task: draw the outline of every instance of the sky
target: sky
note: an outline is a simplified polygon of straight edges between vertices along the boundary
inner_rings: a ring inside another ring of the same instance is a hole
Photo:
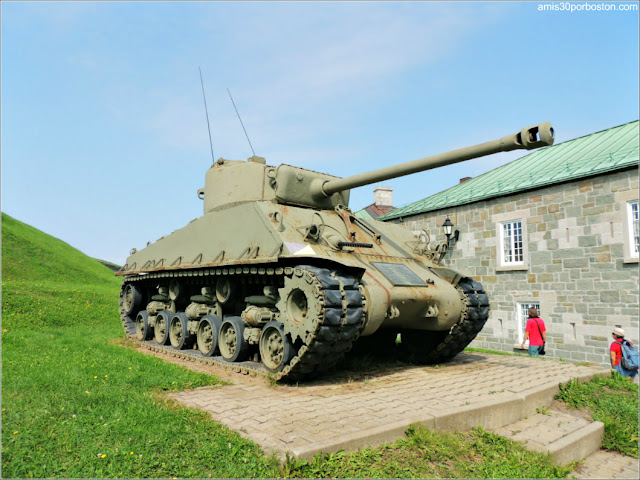
[[[1,2],[1,210],[68,243],[91,256],[123,265],[131,247],[141,248],[203,214],[196,190],[204,186],[204,176],[212,161],[198,68],[202,69],[215,158],[246,160],[252,153],[226,89],[230,89],[256,153],[271,165],[290,164],[342,177],[499,138],[545,120],[553,123],[557,143],[639,119],[638,11],[539,11],[540,5],[566,5],[560,2]],[[393,188],[394,206],[406,205],[457,184],[463,176],[477,176],[525,154],[517,150],[380,183]],[[350,208],[354,211],[373,203],[373,185],[352,190]]]

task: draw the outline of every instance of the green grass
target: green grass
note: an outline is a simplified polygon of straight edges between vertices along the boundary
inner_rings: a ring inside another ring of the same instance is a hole
[[[610,377],[597,377],[588,383],[579,383],[575,380],[560,386],[560,393],[555,397],[565,402],[575,408],[588,408],[594,420],[603,422],[605,426],[605,432],[602,447],[609,450],[615,451],[638,458],[638,385],[617,374]]]
[[[216,378],[189,371],[109,342],[117,333],[110,329],[102,330],[95,323],[75,327],[71,336],[68,327],[44,327],[34,331],[19,329],[12,325],[3,325],[3,368],[2,457],[3,475],[10,477],[162,477],[181,476],[204,477],[236,477],[275,474],[274,464],[263,457],[258,448],[222,426],[210,421],[208,416],[166,403],[158,393],[215,384]]]
[[[312,477],[563,477],[567,469],[552,466],[549,459],[481,429],[465,433],[441,434],[418,428],[409,430],[408,437],[392,444],[349,454],[319,455],[309,462],[280,462],[265,456],[256,445],[210,419],[208,415],[169,402],[163,393],[221,383],[217,378],[191,371],[125,347],[117,306],[120,281],[110,270],[64,243],[2,214],[2,470],[3,477],[131,478],[186,477],[198,478],[307,476]]]
[[[466,347],[463,351],[471,352],[486,353],[498,355],[509,356],[522,356],[526,353],[522,353],[508,352],[495,350],[487,349],[472,347]]]
[[[319,455],[310,461],[291,461],[284,465],[286,477],[297,478],[480,478],[563,478],[572,471],[572,466],[553,466],[550,457],[528,451],[518,444],[488,432],[479,427],[470,432],[439,433],[420,428],[410,429],[407,433],[407,438],[393,444],[373,449],[369,448],[349,454],[342,452],[323,456]]]
[[[215,377],[192,372],[121,346],[123,336],[117,306],[120,280],[108,269],[65,244],[7,216],[2,215],[2,288],[2,472],[4,477],[28,478],[33,477],[237,477],[276,476],[279,470],[276,460],[264,457],[257,446],[211,420],[209,416],[168,403],[161,393],[221,383]]]

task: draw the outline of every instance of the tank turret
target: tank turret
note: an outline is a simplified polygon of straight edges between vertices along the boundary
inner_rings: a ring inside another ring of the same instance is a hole
[[[467,347],[483,327],[489,316],[489,299],[480,283],[439,263],[446,244],[431,245],[427,236],[417,238],[403,226],[358,218],[348,209],[349,189],[499,152],[552,145],[555,136],[550,123],[541,123],[497,140],[348,177],[340,178],[289,165],[269,166],[263,157],[254,156],[245,161],[219,159],[206,172],[205,187],[197,192],[204,201],[204,215],[139,251],[133,249],[124,267],[116,274],[124,276],[119,308],[125,332],[153,349],[180,356],[187,354],[200,361],[224,363],[238,369],[270,372],[275,379],[299,380],[334,368],[355,343],[375,351],[392,350],[419,362],[445,362]],[[395,340],[399,333],[403,339],[399,347]]]

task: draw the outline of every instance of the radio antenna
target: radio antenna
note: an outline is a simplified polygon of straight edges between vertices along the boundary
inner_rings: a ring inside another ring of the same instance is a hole
[[[212,159],[212,163],[215,163],[215,159],[213,151],[210,124],[209,120],[206,100],[204,88],[203,83],[202,74],[200,66],[199,67],[200,77],[204,103],[208,129],[209,138],[210,142],[211,155]]]
[[[255,152],[253,148],[248,135],[241,118],[237,108],[231,94],[230,90],[227,87],[227,90],[233,105],[238,117],[243,129],[253,154],[255,157]]]

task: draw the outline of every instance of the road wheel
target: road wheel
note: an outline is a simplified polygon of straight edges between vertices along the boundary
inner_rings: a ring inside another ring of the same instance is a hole
[[[153,328],[149,324],[148,320],[149,316],[148,312],[145,310],[140,312],[139,312],[136,318],[136,336],[138,340],[145,341],[151,339],[153,336]]]
[[[290,340],[285,333],[283,325],[275,321],[270,321],[263,327],[259,343],[259,348],[262,361],[266,368],[273,373],[281,371],[288,363],[293,355],[294,350]]]
[[[186,314],[181,312],[174,315],[171,319],[169,333],[170,341],[172,346],[180,350],[190,348],[193,344],[193,337],[188,330],[188,318]]]
[[[197,345],[199,350],[203,355],[208,357],[213,356],[219,353],[219,338],[220,328],[222,321],[218,316],[206,315],[199,322],[197,330]]]
[[[243,361],[246,357],[248,352],[248,345],[244,338],[244,323],[240,317],[228,316],[222,323],[220,328],[219,343],[219,347],[221,355],[226,361],[231,362]]]
[[[154,330],[154,337],[157,343],[161,345],[167,345],[169,342],[169,328],[171,316],[171,312],[164,311],[160,311],[156,318]]]

